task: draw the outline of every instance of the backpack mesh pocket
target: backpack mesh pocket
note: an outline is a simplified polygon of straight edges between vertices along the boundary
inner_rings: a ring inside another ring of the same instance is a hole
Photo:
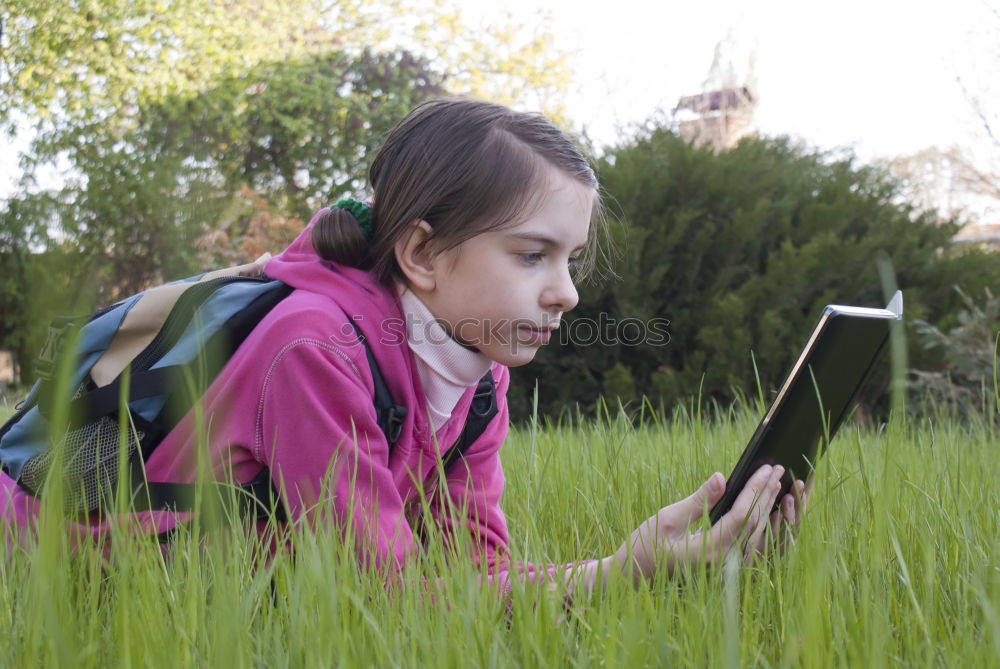
[[[53,447],[29,459],[25,464],[19,482],[37,495],[41,495],[51,468],[57,459],[57,454],[61,456],[61,470],[59,474],[62,484],[65,510],[70,513],[89,512],[102,508],[108,508],[113,499],[115,485],[118,479],[120,435],[118,420],[105,416],[96,421],[67,432],[63,439]],[[126,463],[133,456],[144,436],[144,432],[128,429],[126,445]]]

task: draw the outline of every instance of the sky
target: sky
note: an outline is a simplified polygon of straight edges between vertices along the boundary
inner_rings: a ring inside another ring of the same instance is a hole
[[[946,147],[956,144],[975,154],[987,146],[960,81],[997,113],[1000,108],[1000,0],[950,0],[946,2],[920,2],[913,0],[841,0],[821,3],[810,0],[693,0],[689,2],[641,0],[506,0],[502,5],[519,22],[536,26],[541,10],[549,15],[556,47],[570,53],[574,76],[569,95],[569,117],[601,145],[614,144],[659,110],[671,110],[680,96],[702,92],[717,43],[728,38],[730,59],[740,80],[752,74],[757,95],[756,130],[765,135],[789,134],[821,149],[851,148],[864,160],[916,152],[928,146]],[[457,0],[468,20],[486,30],[498,20],[499,4],[482,0]],[[4,141],[0,163],[0,196],[11,191],[16,172],[11,145]]]
[[[734,70],[745,79],[751,54],[758,98],[756,125],[761,134],[791,134],[821,148],[849,147],[865,158],[911,153],[928,146],[975,145],[978,128],[957,77],[962,76],[967,87],[991,98],[993,110],[1000,107],[1000,89],[992,80],[1000,80],[1000,14],[998,0],[951,0],[947,2],[919,2],[912,0],[840,0],[833,2],[770,0],[719,1],[619,0],[598,3],[587,0],[504,0],[515,19],[528,23],[538,9],[549,12],[557,46],[571,52],[575,73],[569,114],[601,143],[612,144],[659,109],[670,111],[680,96],[702,92],[716,45],[729,37]],[[463,0],[468,13],[488,21],[492,11],[480,0]]]

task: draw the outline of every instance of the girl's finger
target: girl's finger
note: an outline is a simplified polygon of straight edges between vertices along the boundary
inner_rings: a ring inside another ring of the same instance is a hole
[[[815,477],[812,475],[810,475],[807,481],[803,483],[800,479],[799,483],[801,484],[798,489],[802,498],[807,501],[813,488],[815,481]]]
[[[780,537],[783,530],[784,520],[782,511],[779,507],[779,510],[772,512],[770,520],[771,530],[772,536],[776,538]]]
[[[720,552],[725,552],[736,537],[750,521],[749,516],[754,504],[764,491],[771,474],[772,468],[767,465],[757,470],[749,479],[743,489],[738,495],[731,508],[716,524],[712,529],[712,536],[715,544]]]
[[[799,516],[798,511],[797,494],[786,494],[781,501],[781,514],[789,525],[794,527],[796,524]]]
[[[721,518],[712,529],[712,535],[716,551],[716,558],[724,555],[738,538],[744,537],[753,532],[762,520],[766,520],[768,509],[762,506],[774,469],[766,465],[759,469],[751,476],[746,485],[737,497],[730,511]]]
[[[759,503],[767,489],[773,469],[770,465],[765,465],[753,473],[734,502],[732,507],[727,514],[722,517],[716,525],[721,544],[728,546],[741,534],[745,534],[753,529],[759,517]]]
[[[773,508],[781,487],[781,477],[784,469],[778,465],[774,470],[768,484],[767,490],[760,500],[760,509],[764,510],[766,514],[762,513],[760,517],[760,521],[749,536],[744,551],[744,563],[749,563],[755,554],[764,550],[767,539],[766,531],[771,525],[771,518],[774,514],[768,512]]]
[[[769,516],[768,521],[765,525],[765,529],[756,540],[753,548],[756,553],[763,554],[767,553],[770,549],[772,543],[780,530],[780,515],[778,511],[774,511]]]
[[[794,542],[795,534],[795,523],[798,517],[796,512],[795,501],[792,495],[788,494],[782,499],[782,507],[778,543],[778,552],[780,556],[783,556],[788,547]]]
[[[676,509],[685,513],[687,517],[686,524],[697,521],[702,515],[716,503],[725,491],[725,479],[721,473],[716,472],[691,495],[674,505]]]
[[[762,553],[766,550],[766,543],[768,539],[767,530],[771,525],[769,517],[761,522],[758,527],[753,530],[743,548],[743,558],[744,564],[750,564],[755,556]]]
[[[795,511],[796,519],[800,519],[807,508],[809,495],[813,484],[813,480],[811,477],[807,484],[801,480],[797,480],[793,486],[793,490],[795,498]]]

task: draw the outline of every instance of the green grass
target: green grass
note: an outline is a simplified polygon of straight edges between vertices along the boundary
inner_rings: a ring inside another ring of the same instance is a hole
[[[0,561],[0,629],[4,630],[3,663],[8,666],[367,666],[548,666],[977,667],[1000,666],[1000,443],[995,426],[984,420],[969,424],[941,417],[876,429],[843,428],[820,466],[810,508],[795,545],[784,558],[733,570],[695,571],[639,589],[619,581],[565,613],[558,596],[539,588],[514,588],[509,612],[493,591],[475,586],[476,572],[468,566],[443,567],[444,551],[432,548],[404,577],[404,588],[387,587],[377,575],[358,568],[335,531],[298,532],[291,538],[296,548],[255,566],[259,556],[241,531],[182,534],[166,556],[151,542],[115,538],[107,556],[92,548],[71,553],[58,521],[51,524],[35,550],[7,549]],[[756,412],[736,410],[720,416],[697,418],[682,413],[637,429],[623,419],[514,431],[503,449],[507,484],[504,501],[515,559],[537,562],[562,562],[608,555],[646,516],[689,493],[715,469],[727,473],[756,423]],[[441,592],[429,597],[421,579],[441,575]]]

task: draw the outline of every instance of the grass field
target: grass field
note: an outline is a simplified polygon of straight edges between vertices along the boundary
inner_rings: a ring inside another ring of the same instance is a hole
[[[384,666],[526,666],[995,667],[1000,666],[1000,442],[997,427],[984,421],[963,424],[940,416],[878,430],[844,427],[821,464],[810,508],[795,545],[783,559],[711,572],[697,570],[638,589],[619,580],[565,612],[559,597],[543,589],[514,587],[509,610],[495,593],[475,585],[477,574],[469,566],[442,568],[443,550],[431,550],[403,579],[409,587],[391,588],[355,565],[335,533],[296,533],[294,559],[284,552],[267,565],[254,567],[254,552],[242,533],[218,531],[199,541],[183,533],[165,558],[152,542],[117,540],[106,558],[93,549],[71,554],[55,522],[32,552],[9,548],[0,562],[0,627],[5,631],[3,661],[6,666]],[[727,472],[755,425],[757,412],[737,410],[707,418],[683,413],[637,428],[623,418],[514,431],[504,449],[507,490],[504,496],[514,558],[535,562],[562,562],[608,555],[647,515],[689,493],[715,470]],[[426,576],[441,576],[443,593],[430,599],[420,582]]]

